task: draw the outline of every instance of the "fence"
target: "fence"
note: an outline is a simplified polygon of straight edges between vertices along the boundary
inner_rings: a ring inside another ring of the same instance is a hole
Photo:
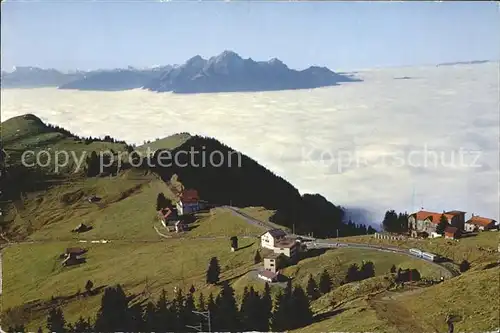
[[[375,233],[373,236],[378,239],[398,240],[406,240],[407,238],[406,236],[400,235],[395,235],[383,233]]]

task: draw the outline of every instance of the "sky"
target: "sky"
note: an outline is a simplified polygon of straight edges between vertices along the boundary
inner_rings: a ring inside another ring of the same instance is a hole
[[[245,58],[250,57],[255,60],[268,60],[276,56],[291,68],[302,69],[312,65],[326,66],[334,70],[352,70],[379,67],[422,65],[471,60],[498,60],[500,56],[500,9],[494,2],[252,2],[185,1],[164,3],[144,1],[72,1],[7,1],[2,3],[1,22],[2,70],[10,70],[14,66],[34,66],[64,70],[126,67],[130,66],[141,67],[182,63],[196,54],[208,58],[227,50],[235,51]]]

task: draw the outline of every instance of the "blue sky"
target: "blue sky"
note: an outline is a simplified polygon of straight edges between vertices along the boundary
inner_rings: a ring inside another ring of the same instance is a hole
[[[500,59],[500,12],[497,4],[490,2],[360,2],[352,3],[330,2],[200,2],[196,1],[160,3],[141,1],[130,2],[120,1],[107,2],[93,1],[63,2],[33,1],[17,2],[8,0],[2,6],[1,36],[2,52],[2,69],[9,70],[13,65],[24,66],[28,65],[64,69],[86,69],[175,64],[180,63],[197,54],[207,58],[228,49],[255,60],[264,60],[277,57],[293,68],[299,69],[312,65],[326,66],[334,70],[351,70],[374,67],[429,64],[452,61],[469,60]]]

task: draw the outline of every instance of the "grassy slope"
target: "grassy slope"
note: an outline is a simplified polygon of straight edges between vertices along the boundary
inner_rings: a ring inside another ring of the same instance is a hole
[[[136,294],[144,291],[147,278],[150,291],[155,294],[164,287],[171,296],[174,286],[187,288],[192,284],[205,293],[217,290],[204,284],[204,274],[209,258],[216,255],[221,262],[223,279],[230,279],[238,294],[249,283],[260,290],[264,285],[244,275],[250,269],[254,269],[253,258],[257,245],[253,239],[240,239],[240,246],[245,248],[235,253],[228,251],[229,241],[222,238],[236,234],[259,234],[261,230],[246,223],[228,211],[217,209],[212,214],[204,213],[194,224],[195,228],[186,234],[169,239],[161,238],[152,227],[157,225],[154,208],[157,193],[161,191],[168,197],[173,196],[168,187],[152,175],[128,170],[118,177],[86,179],[74,177],[67,184],[54,186],[45,193],[30,193],[15,218],[17,227],[22,228],[31,223],[35,231],[29,238],[45,243],[15,245],[4,250],[3,310],[39,299],[39,304],[46,305],[51,296],[67,296],[67,300],[61,301],[67,318],[72,322],[80,315],[93,315],[98,308],[101,297],[73,297],[89,278],[98,286],[122,283],[127,292]],[[392,265],[417,268],[425,276],[436,276],[435,268],[405,256],[353,249],[342,249],[329,251],[317,257],[303,260],[297,266],[286,269],[286,273],[296,278],[295,282],[304,285],[309,274],[317,276],[325,268],[341,279],[348,264],[371,259],[375,264],[377,277],[337,288],[329,294],[314,302],[312,306],[317,314],[328,314],[322,320],[302,330],[307,331],[374,331],[391,332],[410,327],[415,321],[393,322],[400,317],[406,318],[411,310],[421,321],[430,322],[425,328],[439,327],[443,309],[462,309],[468,320],[456,328],[468,331],[475,327],[492,328],[497,308],[492,297],[499,294],[494,282],[499,270],[478,271],[484,264],[496,260],[497,253],[490,252],[497,247],[498,234],[484,233],[477,237],[454,242],[442,240],[412,241],[406,243],[390,242],[394,245],[421,248],[447,256],[457,261],[467,258],[478,272],[470,272],[420,293],[405,296],[393,301],[375,303],[365,295],[386,288],[389,282],[384,275]],[[25,149],[34,145],[88,152],[113,146],[116,151],[124,147],[119,144],[97,143],[87,145],[55,133],[42,133],[37,122],[15,119],[2,128],[2,135],[10,137],[10,147]],[[77,237],[83,239],[114,239],[108,244],[84,244],[89,248],[87,263],[77,267],[62,269],[56,256],[69,245],[81,245],[69,230],[80,223],[91,224],[94,229]],[[29,322],[32,329],[44,324],[47,308],[34,304]],[[266,221],[272,212],[249,206],[243,212]],[[181,135],[164,141],[154,148],[171,148],[183,142]],[[92,193],[103,197],[103,206],[89,205],[82,200]],[[353,237],[344,240],[374,243],[381,242],[370,237]],[[343,303],[336,309],[330,307],[330,299]],[[214,239],[189,239],[190,237],[223,237]],[[20,132],[10,130],[14,125],[20,128]],[[334,310],[340,310],[337,315],[327,313]],[[11,159],[17,152],[11,150]]]
[[[403,241],[397,241],[381,239],[377,239],[372,236],[362,236],[346,237],[340,238],[340,241],[362,243],[391,245],[406,248],[417,248],[439,254],[445,257],[449,258],[458,263],[465,259],[471,263],[473,268],[476,267],[480,268],[484,263],[488,263],[497,260],[498,256],[498,245],[500,238],[500,232],[491,231],[479,233],[479,236],[463,238],[457,241],[442,239],[444,238],[422,240],[410,239]]]
[[[62,268],[58,256],[69,245],[83,246],[81,243],[57,242],[16,245],[5,249],[3,254],[4,276],[4,289],[3,302],[4,308],[18,306],[37,299],[49,300],[51,296],[69,296],[82,289],[89,278],[97,286],[121,283],[129,293],[137,294],[144,290],[146,278],[150,281],[152,294],[157,294],[164,287],[171,295],[175,286],[181,287],[187,290],[192,283],[200,290],[205,289],[209,291],[204,282],[206,267],[211,257],[216,256],[220,261],[222,272],[222,279],[228,279],[245,273],[253,264],[253,256],[257,245],[254,240],[240,239],[241,246],[250,246],[237,252],[230,252],[227,241],[213,240],[203,240],[173,239],[168,241],[147,243],[141,242],[113,242],[105,244],[84,244],[89,250],[86,255],[87,263],[70,268]],[[97,309],[98,301],[93,298],[83,298],[64,311],[70,320],[76,320],[79,314],[92,315]],[[44,320],[46,313],[37,313],[29,320],[34,327],[40,323],[38,319]]]
[[[374,262],[376,276],[387,274],[393,264],[402,268],[416,268],[425,277],[439,278],[441,275],[439,268],[420,260],[413,259],[409,256],[398,254],[390,254],[383,252],[360,249],[348,249],[342,248],[340,249],[330,250],[321,255],[315,257],[302,260],[296,265],[289,267],[284,270],[285,275],[294,277],[295,281],[305,286],[310,273],[317,279],[323,270],[326,268],[330,275],[335,276],[333,279],[338,285],[345,276],[345,273],[350,265],[354,263],[361,265],[362,260]]]

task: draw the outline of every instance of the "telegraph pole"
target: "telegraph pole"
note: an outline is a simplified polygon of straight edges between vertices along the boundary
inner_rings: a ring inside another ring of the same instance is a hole
[[[209,333],[212,332],[211,329],[211,325],[210,310],[203,312],[195,311],[191,311],[195,314],[201,315],[202,316],[208,320],[208,331]],[[202,323],[200,322],[201,323],[197,326],[194,326],[186,325],[186,327],[195,329],[196,330],[199,332],[203,331],[202,330]]]

